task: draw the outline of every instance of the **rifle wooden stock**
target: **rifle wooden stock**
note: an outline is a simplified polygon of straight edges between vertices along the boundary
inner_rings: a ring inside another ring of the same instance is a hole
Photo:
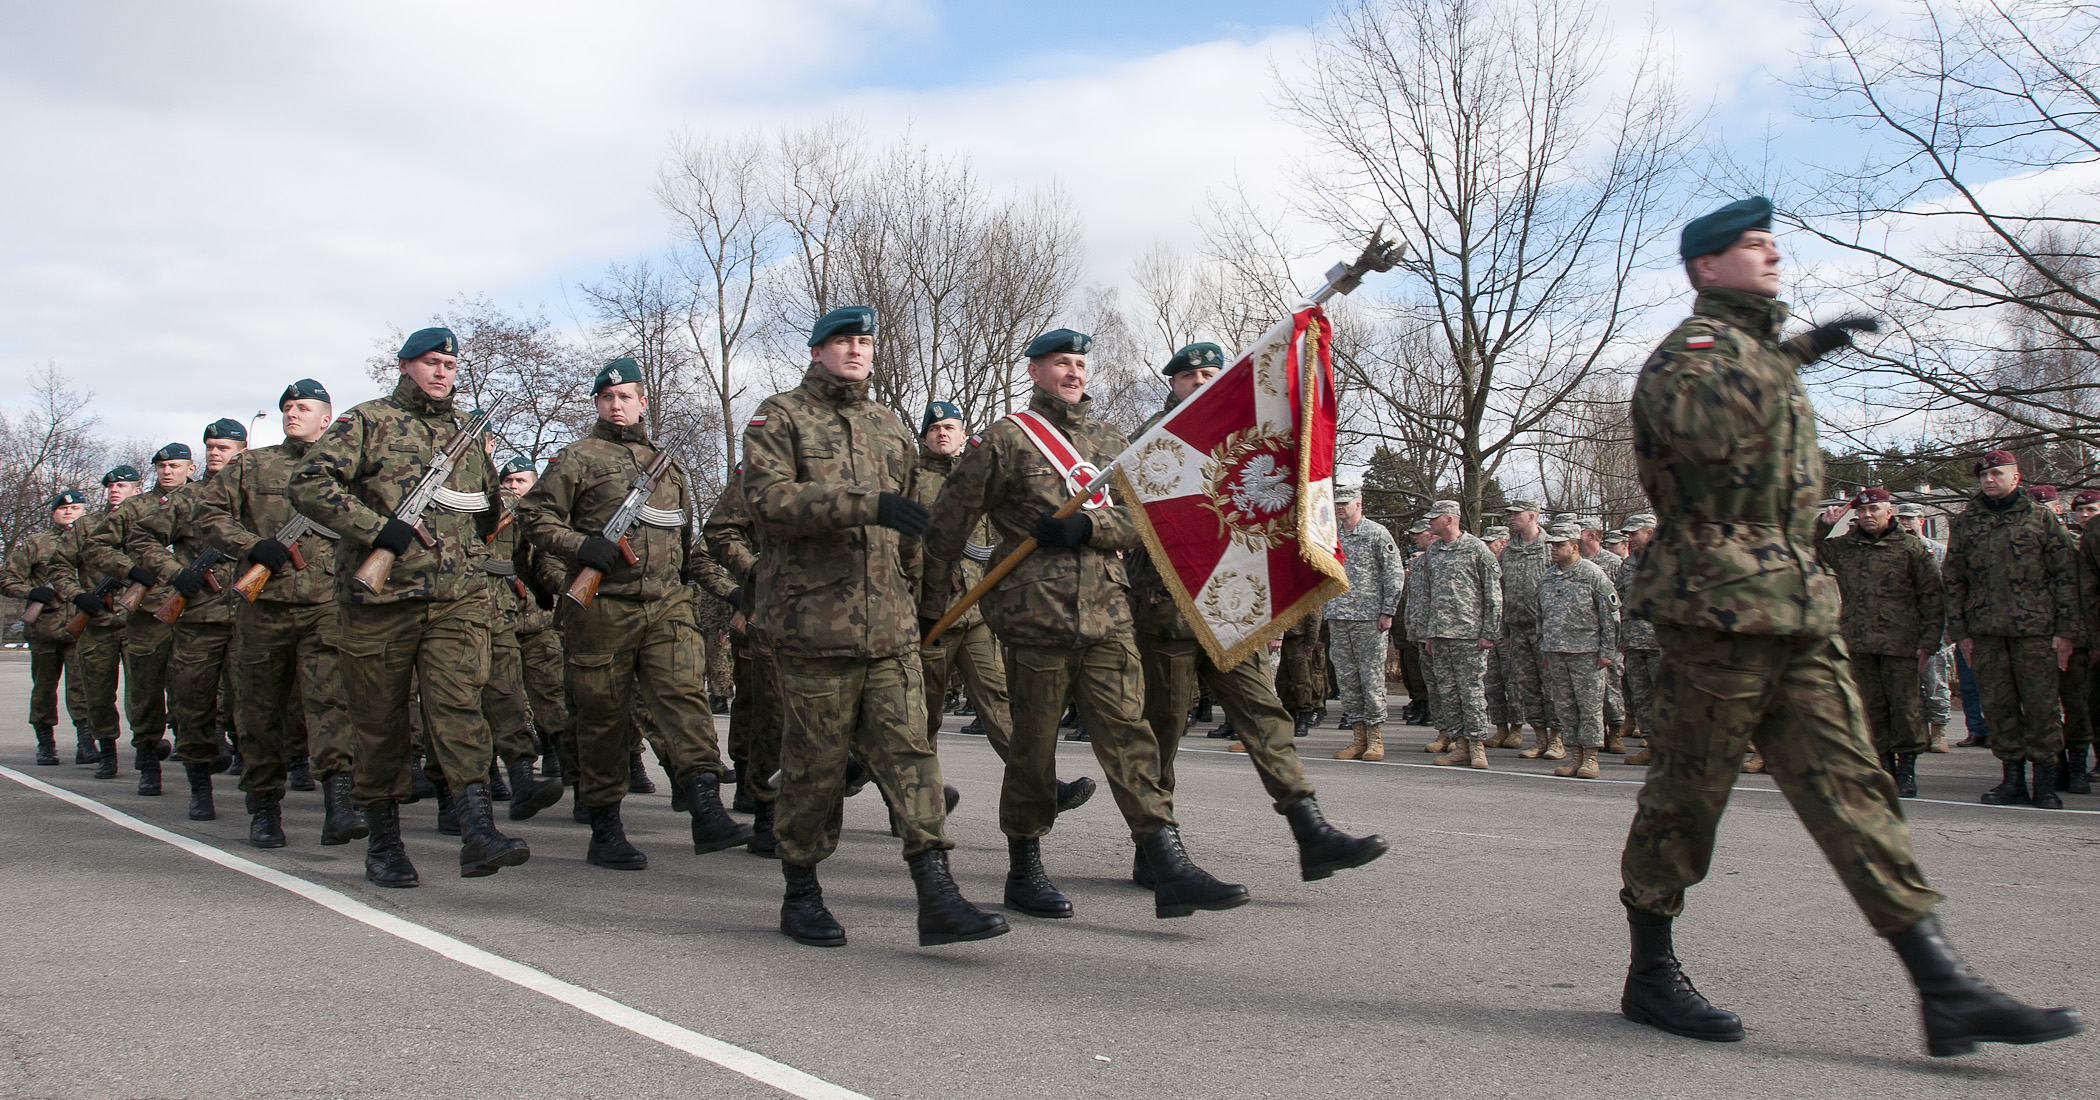
[[[135,612],[147,591],[146,587],[135,582],[129,584],[118,597],[116,602],[128,612]]]
[[[306,567],[306,563],[296,541],[287,546],[289,561],[294,569],[303,571]]]
[[[89,621],[89,616],[84,612],[76,611],[74,615],[68,619],[65,628],[70,635],[77,639],[83,634]]]
[[[564,592],[564,596],[586,609],[593,600],[603,578],[603,574],[593,567],[583,566]]]
[[[513,511],[506,510],[501,516],[493,530],[483,538],[485,543],[493,543],[513,521],[515,517]]]
[[[258,598],[260,592],[270,578],[270,570],[262,564],[252,564],[235,583],[234,587],[244,600],[252,603]]]
[[[186,609],[187,597],[178,593],[169,597],[155,613],[155,618],[170,625],[174,625]]]
[[[46,606],[40,602],[26,603],[20,617],[20,621],[26,625],[35,624]]]
[[[1019,546],[996,566],[991,569],[981,581],[955,603],[931,628],[921,643],[921,648],[929,648],[975,604],[1037,549],[1039,544],[1033,536],[1022,542]],[[1084,493],[1072,497],[1053,514],[1054,518],[1063,519],[1075,514],[1092,494]],[[1105,479],[1109,471],[1104,471],[1096,481]]]
[[[351,578],[358,584],[373,594],[381,593],[397,556],[393,551],[374,547]]]

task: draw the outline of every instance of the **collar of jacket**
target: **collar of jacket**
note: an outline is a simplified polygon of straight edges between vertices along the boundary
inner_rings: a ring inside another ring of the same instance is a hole
[[[838,377],[821,364],[813,361],[806,372],[800,387],[828,404],[841,407],[865,402],[869,384],[869,380],[851,381]]]
[[[595,438],[622,444],[639,444],[645,446],[650,446],[646,426],[640,423],[624,425],[617,425],[600,418],[594,424],[591,435]]]
[[[281,446],[286,454],[294,458],[303,457],[314,445],[315,441],[305,441],[288,437],[283,440]]]
[[[456,389],[442,398],[431,398],[406,374],[401,374],[390,398],[393,402],[411,413],[424,417],[445,418],[453,412]]]
[[[1709,287],[1698,291],[1693,309],[1694,315],[1711,317],[1749,332],[1764,341],[1776,341],[1791,313],[1788,304],[1781,300],[1731,288]]]
[[[1067,402],[1056,394],[1038,385],[1033,385],[1029,405],[1029,409],[1049,418],[1055,426],[1069,434],[1075,429],[1086,426],[1089,422],[1092,396],[1083,394],[1079,402]]]
[[[956,456],[942,454],[929,448],[922,443],[919,448],[918,468],[950,472],[956,463]]]
[[[1901,524],[1892,519],[1879,534],[1870,534],[1856,521],[1848,534],[1855,538],[1860,542],[1870,544],[1877,544],[1902,531]]]
[[[2031,505],[2031,500],[2023,487],[2016,487],[2014,491],[2007,493],[2004,498],[1994,499],[1980,489],[1976,492],[1975,498],[1986,509],[1992,512],[2008,515],[2025,510]]]
[[[1170,388],[1169,393],[1166,399],[1163,411],[1171,411],[1176,408],[1183,402],[1184,398],[1179,395],[1174,393]]]

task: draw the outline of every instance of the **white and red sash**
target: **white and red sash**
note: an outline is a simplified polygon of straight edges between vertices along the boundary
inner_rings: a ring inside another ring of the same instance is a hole
[[[1077,495],[1099,477],[1100,469],[1084,459],[1061,430],[1040,414],[1029,409],[1010,413],[1006,418],[1014,423],[1037,449],[1064,478],[1067,494]],[[1111,494],[1104,482],[1104,487],[1084,502],[1081,508],[1090,510],[1114,503]]]

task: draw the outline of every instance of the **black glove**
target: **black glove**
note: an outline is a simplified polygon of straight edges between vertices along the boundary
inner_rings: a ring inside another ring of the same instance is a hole
[[[1835,321],[1812,328],[1808,335],[1812,357],[1819,358],[1835,350],[1853,345],[1853,332],[1876,333],[1880,331],[1880,320],[1873,315],[1847,315]]]
[[[938,619],[923,617],[918,617],[919,636],[922,640],[931,632],[934,626],[938,624]]]
[[[37,603],[48,607],[57,601],[57,594],[53,588],[46,586],[41,586],[31,590],[25,597],[25,603]]]
[[[374,538],[372,544],[375,549],[382,549],[399,556],[405,553],[416,536],[414,527],[395,518],[389,517],[382,528]]]
[[[742,606],[744,591],[742,586],[735,587],[723,598],[732,609],[740,610]]]
[[[265,566],[272,574],[276,573],[291,561],[290,552],[286,545],[274,538],[265,538],[252,545],[246,555],[252,563]]]
[[[143,566],[134,566],[127,572],[126,577],[128,581],[149,589],[158,585],[159,579],[157,573]]]
[[[91,617],[101,616],[107,612],[107,606],[102,598],[91,593],[83,593],[74,597],[72,601],[76,609]]]
[[[533,589],[533,596],[535,604],[542,610],[552,610],[555,602],[555,596],[549,592]]]
[[[618,543],[598,535],[592,535],[585,538],[576,555],[579,563],[608,575],[624,564],[624,558],[619,549]]]
[[[1053,513],[1047,513],[1036,521],[1031,533],[1041,547],[1050,549],[1079,547],[1090,541],[1093,531],[1091,519],[1082,512],[1062,519],[1057,518]]]
[[[205,587],[204,575],[200,572],[184,569],[175,574],[170,583],[175,590],[186,599],[194,599]]]
[[[894,529],[907,536],[921,536],[929,529],[931,516],[929,510],[915,501],[896,493],[884,492],[878,495],[878,524]]]

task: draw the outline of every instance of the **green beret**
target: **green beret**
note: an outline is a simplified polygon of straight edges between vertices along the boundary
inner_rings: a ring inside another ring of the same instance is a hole
[[[315,400],[332,405],[332,401],[328,392],[318,381],[309,378],[299,380],[289,385],[280,397],[279,407],[281,411],[291,400]]]
[[[1090,351],[1092,339],[1089,335],[1065,328],[1058,328],[1044,333],[1029,343],[1023,353],[1026,358],[1033,359],[1060,353],[1086,354]]]
[[[516,473],[536,472],[536,467],[531,460],[523,456],[513,456],[502,464],[499,470],[499,478]]]
[[[52,512],[64,506],[75,504],[84,505],[88,502],[85,495],[78,490],[68,489],[56,494],[52,499],[49,507]]]
[[[877,323],[875,311],[869,306],[845,306],[831,310],[816,321],[806,346],[813,348],[817,347],[833,336],[846,335],[864,335],[872,337],[877,335]]]
[[[1769,199],[1758,196],[1737,201],[1689,222],[1680,233],[1680,256],[1685,261],[1722,251],[1735,243],[1747,230],[1758,229],[1767,231],[1771,229],[1773,208]]]
[[[105,487],[114,483],[127,481],[134,482],[142,482],[143,478],[136,468],[128,464],[120,464],[109,471],[102,477],[101,482]]]
[[[458,352],[457,339],[449,329],[441,327],[419,329],[409,335],[397,353],[397,360],[413,360],[433,350],[456,356]]]
[[[230,418],[221,418],[205,427],[202,438],[206,441],[214,439],[224,439],[245,442],[247,438],[246,426]]]
[[[154,454],[151,461],[157,463],[165,461],[192,460],[192,453],[185,443],[169,443]]]
[[[1223,350],[1218,344],[1207,342],[1198,342],[1183,347],[1169,360],[1162,373],[1169,377],[1184,371],[1207,368],[1222,368],[1225,364]]]
[[[591,392],[594,397],[608,387],[628,383],[639,383],[643,381],[641,368],[634,358],[622,357],[609,362],[596,374]]]
[[[941,421],[951,419],[960,422],[964,420],[964,415],[960,407],[948,401],[933,401],[928,404],[923,417],[920,432],[922,436],[935,424]]]

